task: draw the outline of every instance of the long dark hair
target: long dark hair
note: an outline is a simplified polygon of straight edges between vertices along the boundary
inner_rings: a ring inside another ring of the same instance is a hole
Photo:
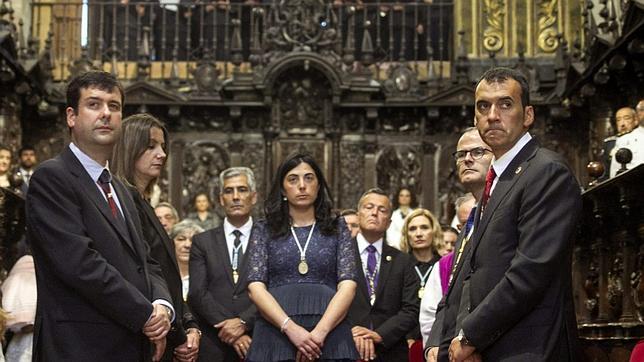
[[[150,139],[150,130],[153,128],[159,128],[163,133],[165,145],[164,151],[168,156],[170,142],[168,132],[163,123],[153,116],[149,114],[142,113],[132,115],[123,120],[121,128],[121,136],[114,147],[110,166],[114,174],[127,184],[131,186],[135,186],[136,161],[141,157],[149,145]],[[155,179],[146,186],[146,193],[150,193],[156,183]]]
[[[314,203],[316,222],[322,234],[327,235],[332,235],[337,233],[337,215],[332,212],[332,198],[330,189],[320,168],[311,155],[304,153],[293,153],[287,157],[279,167],[273,180],[270,191],[266,200],[264,209],[269,230],[272,237],[279,237],[287,234],[290,226],[290,219],[288,202],[284,200],[284,193],[282,185],[287,173],[302,163],[308,164],[313,170],[318,180],[319,188],[317,197]]]

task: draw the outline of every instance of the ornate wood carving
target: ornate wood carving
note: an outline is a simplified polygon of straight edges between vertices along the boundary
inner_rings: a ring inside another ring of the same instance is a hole
[[[356,208],[361,194],[365,191],[363,187],[364,181],[364,144],[356,142],[342,142],[340,146],[340,195],[336,196],[339,202],[339,208]]]
[[[539,4],[538,36],[537,43],[540,49],[547,53],[551,53],[555,51],[559,45],[557,27],[556,29],[557,15],[557,8],[558,0],[541,0]]]
[[[404,186],[409,187],[418,199],[422,199],[422,185],[421,181],[422,161],[422,153],[420,149],[420,145],[414,146],[404,145],[396,146],[387,146],[382,149],[376,157],[376,164],[377,186],[393,194],[399,187]]]
[[[505,2],[502,0],[484,0],[484,11],[486,18],[487,25],[484,30],[483,35],[483,45],[486,50],[490,52],[497,52],[503,48],[504,44],[503,32],[504,28],[505,8]]]
[[[191,203],[195,195],[202,192],[207,193],[212,201],[218,200],[219,188],[219,173],[230,166],[230,157],[226,148],[220,144],[208,141],[194,141],[196,142],[186,143],[184,147],[182,156],[181,181],[182,193],[181,208],[185,215],[192,207]]]

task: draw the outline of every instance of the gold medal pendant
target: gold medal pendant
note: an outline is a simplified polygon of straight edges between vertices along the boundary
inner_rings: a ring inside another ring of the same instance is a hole
[[[419,290],[418,291],[418,295],[419,299],[422,299],[425,291],[424,285],[422,288],[421,286]]]
[[[298,270],[300,274],[305,275],[308,273],[309,268],[308,267],[308,263],[307,265],[306,260],[302,259],[299,264],[298,266]]]
[[[239,281],[238,280],[239,276],[237,271],[235,269],[232,274],[233,276],[233,280],[235,284]]]

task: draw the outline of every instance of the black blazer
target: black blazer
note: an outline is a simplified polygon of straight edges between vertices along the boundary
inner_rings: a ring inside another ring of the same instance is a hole
[[[70,149],[66,148],[59,156],[41,164],[32,177],[27,198],[27,228],[35,263],[38,294],[34,341],[34,361],[67,361],[71,360],[114,361],[139,361],[149,359],[150,346],[141,330],[154,310],[151,301],[158,299],[171,300],[159,267],[148,255],[145,243],[140,239],[141,227],[133,200],[120,181],[113,180],[112,185],[119,199],[125,220],[118,222],[112,214],[107,202],[94,182]]]
[[[426,342],[426,347],[431,347],[440,346],[438,360],[442,362],[449,362],[448,354],[449,346],[453,338],[457,336],[456,325],[456,321],[461,301],[463,283],[463,279],[469,274],[469,260],[471,253],[471,244],[469,241],[463,249],[463,253],[457,265],[450,283],[446,294],[442,299],[437,307],[436,318]],[[455,253],[458,253],[465,237],[464,228],[459,234],[455,247]],[[453,261],[456,262],[456,254]]]
[[[571,283],[572,234],[581,206],[580,188],[573,174],[560,156],[539,146],[534,138],[520,151],[500,177],[479,223],[475,227],[472,243],[471,270],[468,282],[469,307],[462,324],[465,335],[482,354],[484,361],[566,361],[575,359],[577,334]]]
[[[150,249],[150,256],[160,264],[163,276],[168,286],[175,312],[175,319],[172,325],[172,328],[167,337],[167,345],[163,360],[171,361],[174,348],[184,343],[186,339],[186,335],[185,330],[189,328],[198,328],[197,321],[193,316],[187,304],[183,301],[182,283],[175,252],[174,244],[159,221],[152,207],[141,195],[136,189],[131,187],[129,190],[135,203],[142,226],[142,233],[143,238],[147,243]]]
[[[252,244],[250,240],[241,260],[238,283],[233,282],[230,258],[222,225],[194,236],[190,254],[190,281],[188,302],[200,323],[204,338],[201,339],[199,361],[239,361],[238,357],[233,348],[217,338],[218,332],[214,325],[224,320],[239,317],[246,322],[248,336],[252,334],[252,330],[257,314],[256,306],[250,301],[247,290],[248,259],[249,249]]]
[[[408,347],[405,336],[418,324],[419,303],[418,294],[419,284],[418,279],[413,271],[413,258],[409,255],[387,245],[383,242],[378,284],[376,288],[376,297],[374,305],[370,304],[363,264],[360,258],[359,250],[356,251],[358,269],[356,281],[358,285],[356,295],[347,314],[347,319],[351,326],[362,326],[375,331],[383,338],[383,343],[376,346],[376,354],[380,361],[390,361],[394,362],[407,361],[408,357]],[[357,250],[357,243],[354,238],[354,244]]]

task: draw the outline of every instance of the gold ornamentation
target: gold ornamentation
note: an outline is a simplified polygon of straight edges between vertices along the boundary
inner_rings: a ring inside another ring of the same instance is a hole
[[[538,36],[537,43],[540,49],[548,53],[554,52],[557,48],[559,44],[558,35],[555,26],[557,19],[557,0],[542,0],[539,4]]]
[[[501,0],[484,0],[484,11],[487,15],[486,19],[488,24],[483,33],[483,45],[486,50],[492,52],[496,52],[503,48],[504,43],[503,34],[503,25],[505,13],[504,8],[504,2]]]

